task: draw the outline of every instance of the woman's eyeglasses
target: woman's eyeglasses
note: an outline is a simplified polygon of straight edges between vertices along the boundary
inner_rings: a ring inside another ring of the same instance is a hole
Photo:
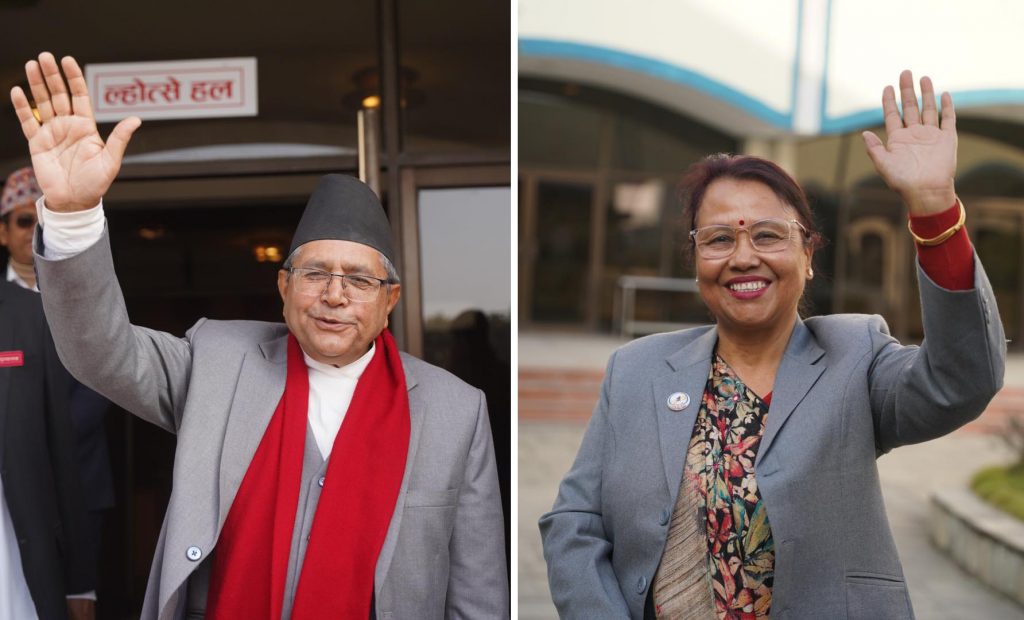
[[[719,259],[731,256],[736,249],[740,231],[746,231],[755,250],[768,253],[782,251],[789,246],[794,230],[799,230],[808,238],[809,234],[805,227],[796,220],[774,219],[765,219],[746,226],[711,225],[690,231],[689,235],[695,244],[698,255],[706,259]]]

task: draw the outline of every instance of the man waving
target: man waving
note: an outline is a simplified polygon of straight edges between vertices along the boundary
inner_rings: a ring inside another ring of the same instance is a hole
[[[52,54],[44,53],[25,67],[39,121],[20,87],[11,93],[44,198],[37,203],[41,231],[36,238],[36,261],[44,305],[62,359],[75,376],[129,411],[177,435],[173,489],[155,556],[141,617],[280,618],[505,618],[509,614],[503,543],[503,525],[491,437],[483,394],[442,370],[399,352],[385,326],[401,292],[387,220],[376,195],[358,180],[338,174],[324,177],[311,195],[276,283],[283,301],[285,324],[201,320],[182,338],[130,325],[113,268],[101,201],[118,172],[126,145],[141,122],[134,117],[119,122],[106,142],[98,135],[83,74],[74,58],[62,58],[63,74]]]

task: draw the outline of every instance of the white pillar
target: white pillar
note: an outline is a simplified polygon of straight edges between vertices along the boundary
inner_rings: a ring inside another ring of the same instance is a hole
[[[770,160],[777,164],[795,178],[797,174],[797,155],[796,142],[792,138],[785,137],[776,139],[760,138],[748,138],[741,143],[741,154],[750,155]]]
[[[746,155],[750,155],[767,159],[772,159],[772,141],[767,138],[747,138],[741,144],[741,154]]]
[[[796,179],[797,173],[797,151],[795,141],[788,138],[781,138],[774,141],[774,146],[772,160],[792,176]]]

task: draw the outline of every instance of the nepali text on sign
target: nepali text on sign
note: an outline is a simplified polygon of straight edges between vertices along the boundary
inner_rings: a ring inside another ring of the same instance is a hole
[[[85,71],[96,121],[118,121],[132,115],[138,116],[144,120],[247,116],[255,116],[257,112],[256,58],[228,58],[203,60],[86,65]]]

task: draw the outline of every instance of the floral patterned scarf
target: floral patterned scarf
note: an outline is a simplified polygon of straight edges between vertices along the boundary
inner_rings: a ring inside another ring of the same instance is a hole
[[[732,369],[716,354],[711,370],[688,448],[686,465],[669,532],[665,555],[655,579],[654,599],[657,618],[708,618],[750,620],[769,617],[774,571],[774,544],[764,504],[759,493],[754,472],[754,462],[765,428],[769,404],[746,387]]]

